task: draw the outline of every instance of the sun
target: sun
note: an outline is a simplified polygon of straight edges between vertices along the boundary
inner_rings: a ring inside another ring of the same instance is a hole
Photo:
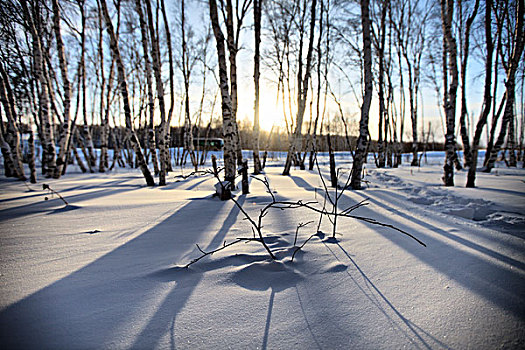
[[[261,130],[270,131],[273,127],[275,128],[282,127],[286,124],[283,117],[282,104],[277,104],[275,96],[271,96],[268,94],[262,94],[261,98],[260,107],[259,117],[260,121],[260,126]]]
[[[277,103],[275,94],[265,92],[267,91],[261,89],[259,108],[259,125],[261,130],[269,132],[274,126],[274,131],[278,128],[285,128],[285,122],[283,117],[282,102]],[[254,113],[253,98],[243,98],[238,100],[238,116],[243,119],[250,122],[253,126]]]

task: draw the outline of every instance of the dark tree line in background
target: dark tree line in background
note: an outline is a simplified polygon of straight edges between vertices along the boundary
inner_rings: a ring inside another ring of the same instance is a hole
[[[313,169],[316,151],[349,150],[353,161],[351,188],[361,189],[361,176],[368,153],[373,153],[377,167],[398,167],[404,153],[411,152],[411,166],[420,166],[422,152],[432,149],[446,150],[443,181],[446,186],[454,186],[454,169],[468,168],[467,187],[474,187],[479,149],[487,143],[483,171],[490,172],[499,156],[511,167],[524,157],[524,0],[497,1],[487,0],[244,0],[240,1],[150,0],[0,0],[0,142],[5,176],[37,182],[36,157],[40,158],[42,176],[58,178],[66,173],[68,165],[76,163],[83,172],[109,172],[116,166],[140,167],[147,184],[165,185],[168,172],[189,161],[195,170],[206,161],[206,151],[194,139],[221,137],[224,141],[224,179],[234,186],[237,165],[242,163],[242,149],[253,149],[254,173],[260,173],[264,165],[260,151],[288,150],[282,174],[289,175],[293,166],[303,169],[309,153],[309,169]],[[262,85],[271,87],[286,126],[266,131],[260,130]],[[246,122],[239,114],[239,98],[253,95],[253,113]],[[425,105],[435,104],[440,123],[425,121]],[[370,138],[370,120],[378,121],[377,141]],[[253,80],[248,81],[243,69],[253,66]],[[435,92],[435,100],[430,102],[423,89]],[[440,126],[445,139],[434,138]],[[254,83],[250,95],[241,90]],[[28,164],[29,172],[26,176],[24,162]]]

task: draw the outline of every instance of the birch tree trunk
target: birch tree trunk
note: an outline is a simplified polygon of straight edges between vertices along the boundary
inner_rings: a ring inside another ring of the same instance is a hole
[[[448,69],[444,75],[445,82],[444,86],[445,92],[444,106],[446,119],[446,130],[445,141],[446,157],[444,167],[444,174],[443,181],[445,186],[454,186],[454,160],[456,156],[455,149],[455,126],[456,104],[458,81],[457,52],[457,48],[455,39],[452,33],[452,23],[454,8],[454,0],[441,0],[441,14],[444,39],[444,56],[447,56],[451,79],[450,85],[448,85]]]
[[[106,80],[105,77],[104,52],[103,43],[103,21],[100,6],[98,3],[98,31],[99,35],[98,46],[98,56],[100,63],[100,70],[101,88],[99,106],[99,110],[101,122],[100,147],[99,170],[100,173],[104,173],[108,166],[108,144],[108,121],[105,117],[104,97]],[[108,95],[111,90],[111,81],[108,84]],[[114,69],[112,61],[110,70]]]
[[[261,164],[259,154],[259,96],[260,64],[260,53],[261,31],[261,0],[253,0],[254,14],[254,23],[255,41],[254,64],[254,89],[255,93],[254,108],[253,142],[253,152],[254,172],[255,176],[261,172]]]
[[[492,148],[493,148],[497,124],[503,110],[507,96],[505,92],[496,110],[496,105],[494,100],[490,129],[490,134],[487,127],[487,138],[488,140],[483,165],[485,168],[488,163]],[[494,71],[493,79],[494,85],[492,96],[495,99],[497,95],[498,81],[499,63],[500,53],[502,49],[502,29],[504,21],[500,19],[497,24],[497,30],[496,34],[497,42],[495,55]],[[494,14],[494,18],[503,17],[503,14],[498,14],[497,10],[498,6],[493,6]],[[508,3],[504,2],[504,12],[507,12]],[[495,5],[499,5],[497,1]]]
[[[311,65],[313,49],[313,45],[315,32],[315,27],[316,7],[317,1],[313,0],[311,5],[310,26],[309,41],[304,79],[303,79],[301,70],[302,66],[302,62],[301,51],[299,53],[298,87],[297,92],[298,102],[296,118],[295,130],[290,143],[284,168],[282,175],[290,175],[290,170],[292,163],[292,159],[297,149],[301,146],[302,140],[302,127],[309,85],[309,80],[311,72]],[[302,45],[300,45],[300,50],[302,50]]]
[[[515,94],[515,80],[521,57],[523,52],[525,39],[523,31],[524,19],[524,0],[518,0],[516,14],[517,21],[513,39],[515,44],[512,53],[507,71],[506,92],[507,99],[506,100],[500,132],[498,138],[491,151],[484,171],[490,172],[493,167],[500,150],[508,133],[507,130],[510,123],[514,116]],[[509,134],[509,138],[514,137]]]
[[[131,134],[130,140],[139,162],[138,166],[140,167],[148,186],[155,186],[154,180],[148,168],[138,139],[133,127],[126,77],[124,67],[113,26],[107,7],[106,0],[100,0],[101,8],[105,19],[107,32],[110,39],[110,48],[115,58],[117,67],[119,85],[122,97],[127,130],[128,129]]]
[[[1,141],[2,143],[7,141],[8,147],[7,149],[4,144],[1,149],[5,149],[6,155],[7,168],[11,169],[14,176],[21,180],[26,180],[22,160],[22,155],[20,141],[20,133],[17,124],[17,120],[14,102],[14,98],[7,75],[2,65],[0,63],[0,99],[4,109],[7,120],[7,127],[6,140]],[[0,123],[4,123],[1,119]]]
[[[235,137],[235,131],[233,122],[232,103],[229,91],[229,87],[227,67],[226,61],[225,40],[224,36],[220,27],[216,1],[214,0],[209,0],[210,17],[216,42],[219,67],[219,80],[222,102],[221,106],[223,122],[224,152],[225,181],[229,183],[230,187],[224,188],[223,200],[231,197],[231,188],[235,187],[235,147],[234,143]]]
[[[32,39],[32,45],[34,64],[34,73],[39,84],[38,93],[40,122],[43,134],[42,147],[43,147],[42,164],[42,173],[47,176],[52,176],[55,171],[56,163],[55,159],[56,153],[53,128],[53,119],[49,109],[50,103],[48,85],[44,70],[44,59],[41,40],[37,28],[35,21],[40,22],[39,18],[32,18],[26,0],[22,0],[21,3],[23,12],[28,24]],[[40,17],[40,10],[36,7],[35,12],[37,17]]]
[[[226,16],[225,20],[227,36],[227,42],[226,40],[229,55],[230,67],[230,93],[232,108],[232,121],[234,132],[234,142],[236,162],[240,167],[242,164],[242,152],[241,143],[237,121],[238,92],[237,77],[237,64],[238,42],[239,34],[242,26],[242,22],[250,1],[244,0],[242,6],[241,12],[240,16],[238,10],[239,1],[236,2],[236,11],[237,25],[234,29],[233,17],[234,19],[232,0],[226,0]]]
[[[409,57],[405,56],[407,63],[409,78],[409,97],[410,113],[412,128],[412,150],[413,158],[412,156],[411,166],[418,166],[418,148],[417,115],[417,89],[414,83],[415,76],[414,78],[415,73],[413,68],[407,57]]]
[[[382,6],[381,10],[380,29],[378,42],[379,74],[378,80],[379,114],[378,137],[378,156],[377,167],[381,168],[385,167],[385,149],[384,144],[386,141],[387,135],[385,131],[383,142],[383,124],[386,124],[386,117],[387,111],[385,107],[385,94],[384,90],[385,86],[385,55],[386,33],[386,17],[389,4],[389,0],[381,1]]]
[[[146,74],[146,78],[148,101],[149,122],[148,125],[148,143],[153,165],[155,175],[159,175],[159,169],[157,155],[157,145],[155,137],[154,115],[155,107],[155,102],[153,93],[152,80],[151,65],[149,55],[150,48],[148,42],[147,26],[142,7],[142,0],[135,0],[135,6],[138,14],[140,26],[142,47],[143,51]]]
[[[82,110],[84,121],[83,129],[84,145],[87,150],[88,154],[86,161],[88,163],[88,167],[91,173],[95,172],[93,169],[96,165],[96,157],[94,152],[94,148],[91,131],[89,125],[87,118],[87,97],[86,78],[85,57],[86,33],[85,35],[86,25],[85,4],[85,0],[78,0],[78,4],[81,15],[82,30],[80,34],[81,40],[81,73],[82,95]]]
[[[472,144],[471,151],[472,155],[469,167],[466,186],[471,188],[475,187],[476,172],[479,144],[484,126],[487,124],[487,120],[492,106],[491,85],[492,73],[492,66],[494,46],[492,39],[492,30],[491,11],[493,0],[486,0],[485,19],[485,40],[487,55],[485,65],[485,81],[483,107],[476,128]]]
[[[37,183],[37,174],[36,170],[35,153],[34,135],[33,130],[31,124],[29,128],[28,149],[29,149],[28,156],[28,164],[30,171],[30,182],[34,184],[35,183]]]
[[[309,162],[309,171],[313,170],[314,166],[314,160],[315,152],[317,152],[317,131],[320,114],[321,81],[321,70],[322,56],[326,54],[327,58],[325,61],[325,79],[328,71],[329,39],[330,32],[329,19],[329,11],[330,1],[328,0],[326,12],[327,20],[326,27],[327,25],[326,53],[322,52],[323,22],[323,15],[325,11],[324,1],[320,0],[319,34],[317,48],[317,68],[317,79],[318,83],[317,87],[316,106],[316,116],[314,122],[311,139]],[[340,114],[343,121],[344,121],[344,115]],[[326,87],[328,87],[328,82],[325,81]],[[325,91],[325,98],[326,96],[326,89]]]
[[[157,35],[153,23],[153,18],[150,0],[145,0],[144,2],[146,6],[146,14],[148,25],[152,49],[152,64],[156,85],[157,95],[159,102],[160,115],[161,119],[159,127],[159,138],[158,142],[159,148],[159,161],[160,165],[159,174],[159,185],[162,186],[166,185],[166,164],[167,160],[165,143],[166,139],[166,113],[164,95],[164,87],[162,79],[162,75],[159,45]]]
[[[2,130],[0,132],[0,147],[2,155],[4,162],[4,175],[7,177],[18,177],[19,175],[16,170],[12,152],[11,153],[11,148],[4,138],[3,121],[0,121],[1,125],[0,126]]]
[[[516,136],[515,132],[516,132],[515,128],[516,120],[514,113],[513,114],[513,115],[509,122],[508,132],[507,139],[507,145],[506,147],[509,152],[509,167],[516,167],[517,165],[516,155],[515,151],[516,143]]]
[[[184,148],[188,153],[193,166],[196,172],[198,169],[198,161],[196,157],[193,142],[193,131],[190,113],[189,88],[190,80],[190,71],[187,45],[186,41],[185,18],[185,1],[181,0],[181,15],[182,47],[182,68],[184,81],[185,95],[185,102],[184,140]]]
[[[171,37],[171,33],[166,12],[166,9],[164,0],[160,0],[160,5],[163,18],[166,37],[167,46],[168,64],[169,82],[170,92],[170,106],[168,112],[166,123],[166,128],[164,138],[165,138],[164,143],[166,150],[166,172],[173,171],[172,167],[171,158],[170,148],[171,140],[171,123],[175,104],[174,77],[174,67],[172,49]]]
[[[363,32],[363,49],[365,94],[363,99],[363,103],[361,107],[360,132],[357,142],[357,148],[354,156],[350,186],[355,190],[361,189],[361,182],[363,165],[367,156],[367,152],[369,140],[369,132],[368,128],[369,120],[369,112],[372,99],[373,87],[372,64],[371,36],[370,29],[371,25],[369,11],[369,0],[361,0],[361,21]]]
[[[67,62],[61,33],[60,22],[60,10],[58,0],[52,0],[53,14],[53,27],[55,35],[57,50],[63,85],[63,125],[60,137],[59,151],[56,162],[56,168],[53,177],[57,179],[61,176],[66,160],[67,150],[68,152],[71,130],[71,117],[70,113],[71,97],[71,86],[68,75]]]
[[[472,14],[468,18],[466,23],[465,34],[463,45],[463,56],[461,64],[461,100],[460,123],[460,132],[462,140],[465,165],[466,167],[470,167],[472,162],[472,157],[466,120],[467,114],[466,87],[466,73],[469,54],[470,32],[472,24],[477,14],[480,0],[476,0]]]

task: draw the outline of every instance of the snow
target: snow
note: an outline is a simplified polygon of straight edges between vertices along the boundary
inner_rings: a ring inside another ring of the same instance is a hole
[[[3,348],[81,349],[118,348],[316,348],[339,349],[455,348],[464,349],[522,348],[525,341],[525,169],[498,168],[491,174],[477,173],[477,189],[465,189],[466,171],[457,172],[455,188],[441,187],[442,168],[440,154],[430,154],[429,163],[417,168],[405,166],[395,169],[377,169],[370,163],[366,165],[365,190],[344,192],[339,204],[341,209],[367,198],[370,204],[353,212],[402,228],[427,244],[427,248],[392,229],[345,218],[338,218],[337,240],[330,240],[332,228],[324,218],[320,230],[291,261],[296,224],[315,221],[299,230],[297,246],[316,232],[319,215],[305,209],[273,210],[264,219],[264,235],[279,260],[271,261],[261,244],[254,242],[236,244],[205,258],[185,269],[184,265],[200,255],[195,244],[208,252],[240,237],[252,237],[251,227],[232,201],[222,202],[212,196],[216,180],[210,176],[196,176],[176,182],[172,173],[167,187],[147,188],[139,171],[121,169],[110,174],[69,174],[59,180],[42,180],[68,200],[69,207],[37,186],[0,178],[0,343]],[[322,184],[316,171],[293,170],[290,177],[281,176],[282,160],[275,159],[265,168],[274,196],[285,201],[322,201]],[[254,218],[270,198],[261,182],[252,180],[249,195],[237,194],[236,199]],[[338,167],[349,169],[348,157],[338,156]],[[321,158],[322,174],[328,179],[327,159]]]

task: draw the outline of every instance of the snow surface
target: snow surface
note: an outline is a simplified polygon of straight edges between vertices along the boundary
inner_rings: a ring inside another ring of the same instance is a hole
[[[263,220],[269,246],[282,259],[272,262],[260,243],[239,243],[199,261],[187,269],[181,267],[200,255],[195,243],[207,252],[237,238],[253,236],[250,226],[233,202],[222,202],[212,197],[215,181],[211,176],[196,176],[176,183],[172,173],[167,187],[147,188],[139,171],[122,169],[110,174],[70,174],[59,180],[43,180],[70,202],[69,207],[37,186],[0,178],[0,346],[4,349],[196,348],[273,349],[301,348],[346,349],[452,348],[463,349],[523,348],[525,343],[525,170],[498,168],[491,174],[477,173],[477,189],[464,189],[466,171],[456,174],[456,188],[441,187],[442,166],[438,155],[420,168],[376,169],[368,163],[365,177],[367,188],[361,191],[346,191],[339,202],[341,209],[367,198],[370,204],[353,213],[403,228],[427,244],[426,248],[395,230],[339,217],[337,241],[329,240],[332,230],[326,219],[321,226],[321,233],[310,240],[291,262],[290,257],[297,223],[317,221],[299,230],[298,245],[316,232],[319,216],[305,209],[273,211]],[[317,172],[293,170],[290,177],[281,176],[282,160],[274,160],[265,170],[275,197],[285,200],[322,201],[322,186]],[[252,180],[250,194],[235,196],[248,213],[255,216],[270,198],[261,182]],[[350,166],[338,158],[342,173]],[[325,160],[321,166],[326,178],[328,174]]]

